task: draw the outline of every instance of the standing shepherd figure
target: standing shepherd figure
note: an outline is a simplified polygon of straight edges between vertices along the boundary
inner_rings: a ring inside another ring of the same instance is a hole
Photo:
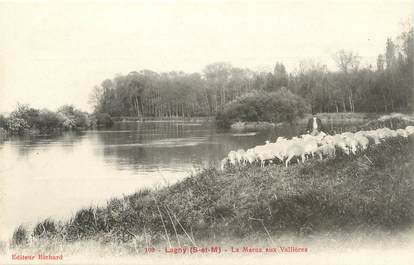
[[[312,112],[312,118],[309,119],[307,127],[307,133],[308,133],[314,136],[319,134],[320,132],[324,131],[324,129],[321,121],[315,112]]]

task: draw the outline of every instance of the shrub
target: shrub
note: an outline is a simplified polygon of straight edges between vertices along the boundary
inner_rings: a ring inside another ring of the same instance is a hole
[[[58,114],[60,114],[60,117],[63,122],[62,123],[63,128],[68,129],[85,128],[89,127],[89,122],[87,114],[82,112],[71,105],[64,105],[58,109]]]
[[[108,113],[97,113],[95,114],[96,124],[98,126],[109,127],[113,125],[113,121],[111,117]]]
[[[72,106],[66,105],[62,107],[56,112],[50,111],[46,109],[39,110],[31,108],[27,105],[21,105],[19,104],[16,109],[10,115],[8,119],[0,115],[0,128],[4,128],[8,130],[13,134],[23,134],[27,129],[44,132],[58,131],[64,129],[66,130],[90,127],[90,121],[87,113],[82,112]]]
[[[55,130],[63,128],[63,124],[62,123],[63,121],[60,115],[54,112],[47,110],[41,110],[40,112],[35,126],[41,131],[48,131]]]
[[[36,109],[32,108],[27,105],[18,104],[16,110],[15,110],[10,114],[10,118],[16,118],[24,120],[27,124],[29,128],[34,127],[38,121],[40,111]]]
[[[216,117],[217,125],[221,127],[229,127],[231,123],[239,121],[254,121],[277,122],[290,122],[299,117],[302,117],[304,113],[309,110],[309,106],[305,101],[305,100],[286,89],[280,89],[279,91],[270,93],[262,92],[247,95],[227,104],[222,111],[219,111]]]
[[[23,134],[25,130],[29,129],[30,127],[28,123],[25,119],[13,116],[12,116],[8,119],[7,124],[7,126],[11,133],[14,134]]]

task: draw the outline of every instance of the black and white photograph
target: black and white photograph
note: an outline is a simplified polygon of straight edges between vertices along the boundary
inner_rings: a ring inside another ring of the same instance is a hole
[[[234,264],[411,265],[414,261],[414,4],[411,0],[154,0],[51,1],[43,0],[0,0],[0,264]]]

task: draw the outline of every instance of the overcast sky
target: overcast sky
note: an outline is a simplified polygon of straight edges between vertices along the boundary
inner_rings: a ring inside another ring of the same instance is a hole
[[[271,69],[276,61],[282,61],[291,72],[302,59],[313,59],[334,67],[332,55],[340,49],[357,52],[366,63],[373,62],[379,53],[383,53],[387,37],[395,38],[404,28],[403,24],[413,17],[413,2],[409,0],[369,0],[289,1],[285,0],[261,2],[253,1],[230,2],[216,1],[120,2],[87,3],[77,2],[61,2],[53,4],[45,2],[26,2],[12,3],[0,2],[0,112],[6,112],[13,109],[18,101],[39,108],[46,107],[52,109],[68,103],[89,111],[88,96],[92,88],[106,78],[112,78],[117,73],[126,74],[131,71],[145,69],[160,71],[182,70],[186,72],[200,72],[206,64],[221,61],[229,62],[236,66],[254,69]]]

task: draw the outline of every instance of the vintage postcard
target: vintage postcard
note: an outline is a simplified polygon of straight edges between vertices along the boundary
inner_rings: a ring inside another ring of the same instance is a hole
[[[0,264],[355,264],[414,264],[414,77],[413,2],[409,0],[321,0],[217,1],[213,0],[161,1],[0,1]]]

